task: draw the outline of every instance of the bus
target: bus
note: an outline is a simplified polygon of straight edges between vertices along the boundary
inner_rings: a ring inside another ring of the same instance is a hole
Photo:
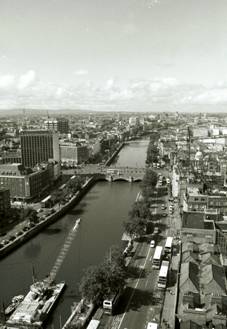
[[[169,265],[169,261],[162,261],[161,267],[159,272],[158,283],[158,288],[163,289],[167,288],[166,287],[168,276]]]
[[[162,252],[163,248],[162,246],[157,246],[155,249],[155,250],[152,262],[152,267],[158,269],[160,268],[161,260],[162,256]]]
[[[103,307],[104,313],[112,315],[114,314],[115,308],[121,295],[122,291],[120,289],[118,292],[110,296],[106,299],[103,302]]]
[[[168,254],[171,254],[172,252],[173,241],[173,237],[167,237],[166,242],[164,248],[164,252]]]
[[[52,205],[51,196],[52,195],[48,195],[46,198],[41,201],[41,206],[42,208],[49,207]]]
[[[158,324],[155,322],[148,322],[147,327],[146,329],[158,329]]]

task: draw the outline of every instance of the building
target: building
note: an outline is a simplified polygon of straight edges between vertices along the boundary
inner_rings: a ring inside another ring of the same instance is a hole
[[[224,326],[226,329],[227,319],[227,299],[226,278],[224,266],[222,264],[222,257],[216,245],[212,243],[205,243],[201,240],[197,243],[190,241],[184,241],[182,245],[182,259],[179,276],[179,296],[178,301],[177,316],[180,323],[180,328],[184,328],[183,324],[192,321],[197,325],[203,328],[217,328],[217,326]]]
[[[225,191],[212,193],[209,194],[201,193],[199,189],[194,187],[188,187],[185,194],[183,208],[184,211],[200,211],[217,210],[218,213],[223,214],[227,214],[227,194]]]
[[[5,152],[1,154],[0,159],[0,164],[15,163],[20,163],[22,162],[21,153],[19,149],[18,151],[12,152]]]
[[[60,145],[61,157],[61,162],[72,162],[76,164],[80,164],[87,161],[89,157],[89,150],[87,146],[85,145],[78,145],[71,143],[65,143]]]
[[[40,195],[52,184],[53,174],[53,166],[50,164],[40,167],[36,170],[27,169],[22,166],[24,165],[14,164],[6,165],[0,165],[0,188],[7,189],[10,191],[10,198],[14,200],[29,200],[34,198]]]
[[[60,155],[59,138],[58,134],[53,131],[31,130],[22,131],[20,136],[21,140],[22,163],[25,167],[29,167],[31,168],[38,164],[46,162],[50,159],[60,163]]]
[[[0,217],[4,217],[8,214],[10,207],[10,193],[9,189],[5,188],[0,188]]]
[[[61,133],[62,134],[67,134],[69,131],[69,123],[68,119],[62,118],[58,118],[56,119],[49,119],[44,122],[45,128],[48,130],[50,130]]]

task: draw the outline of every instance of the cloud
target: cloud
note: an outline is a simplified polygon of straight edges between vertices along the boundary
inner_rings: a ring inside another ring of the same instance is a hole
[[[64,108],[73,109],[106,110],[126,110],[139,111],[160,110],[177,110],[191,107],[195,107],[199,109],[206,105],[221,107],[223,104],[227,104],[227,82],[223,81],[211,85],[191,84],[183,83],[171,77],[167,77],[147,79],[139,79],[126,82],[111,77],[99,84],[89,80],[75,84],[70,85],[42,82],[42,80],[37,80],[35,71],[31,70],[17,77],[10,74],[0,76],[0,108],[13,108],[17,107],[32,108],[53,108],[59,109]]]
[[[75,75],[79,76],[83,76],[88,75],[88,71],[83,69],[81,69],[79,70],[74,72]]]
[[[29,71],[19,77],[18,81],[18,85],[17,86],[19,90],[22,90],[27,88],[33,84],[34,84],[34,83],[36,79],[36,72],[33,70],[29,70]]]
[[[15,76],[13,75],[7,74],[9,75],[6,75],[0,76],[0,89],[8,89],[12,87],[14,85],[15,81]]]

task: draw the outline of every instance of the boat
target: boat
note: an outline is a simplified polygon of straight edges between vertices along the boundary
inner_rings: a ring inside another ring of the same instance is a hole
[[[16,308],[12,314],[9,318],[6,323],[7,327],[20,328],[28,328],[37,329],[42,328],[44,323],[60,295],[61,295],[65,286],[65,282],[55,283],[51,282],[47,279],[42,280],[34,282],[30,287],[30,291],[28,293]]]
[[[7,316],[11,314],[22,301],[24,299],[24,295],[17,295],[19,296],[14,296],[12,299],[11,303],[6,307],[5,311],[5,315]]]

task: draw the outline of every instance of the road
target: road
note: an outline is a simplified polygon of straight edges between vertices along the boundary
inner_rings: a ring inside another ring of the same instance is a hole
[[[138,269],[138,273],[136,277],[130,279],[121,300],[121,309],[118,310],[118,315],[113,317],[109,317],[104,328],[107,329],[146,329],[149,321],[153,321],[160,323],[165,318],[165,314],[162,314],[163,306],[167,317],[172,314],[174,319],[175,306],[174,302],[175,298],[167,289],[165,294],[157,288],[157,285],[159,270],[156,270],[151,267],[151,262],[155,249],[150,247],[149,242],[151,238],[147,237],[147,241],[140,243],[137,253],[134,257],[132,265],[133,267]],[[174,236],[180,228],[180,220],[179,207],[178,203],[173,204],[175,209],[171,215],[169,212],[169,196],[158,198],[157,207],[154,212],[168,212],[168,217],[162,217],[160,221],[154,224],[160,228],[161,232],[155,239],[158,245],[164,245],[166,236]],[[166,209],[162,209],[162,204],[166,203]],[[169,172],[162,172],[162,174],[169,176]],[[178,265],[172,264],[175,268]],[[176,288],[172,287],[172,291]]]
[[[159,270],[151,268],[152,260],[155,248],[151,248],[149,242],[154,237],[148,236],[144,242],[140,243],[136,254],[133,259],[131,266],[137,274],[128,280],[127,287],[121,299],[121,304],[116,316],[108,318],[104,329],[145,329],[149,321],[155,321],[159,323],[161,319],[161,312],[164,300],[164,293],[157,288],[157,285]],[[167,223],[169,223],[169,217],[162,217],[162,219],[155,224],[160,228],[161,233],[155,236],[156,245],[164,245],[168,229]],[[168,196],[159,198],[159,202],[157,205],[157,213],[168,211],[161,207],[164,202],[168,205]]]

